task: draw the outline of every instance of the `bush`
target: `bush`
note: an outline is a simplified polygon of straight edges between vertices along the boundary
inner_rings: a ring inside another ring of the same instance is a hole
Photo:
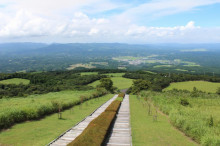
[[[95,119],[92,121],[90,123],[84,131],[73,141],[69,144],[67,145],[70,146],[101,146],[105,140],[106,137],[109,129],[116,115],[116,111],[118,110],[121,102],[116,100],[110,104],[104,112]]]
[[[117,110],[121,103],[121,101],[117,100],[114,101],[107,107],[105,111],[107,112],[108,111],[117,112]]]
[[[180,100],[180,104],[184,106],[188,106],[189,104],[188,100],[185,98],[181,98]]]
[[[119,92],[118,97],[123,97],[124,99],[125,93],[120,93]]]
[[[216,93],[219,95],[220,95],[220,87],[218,88]]]

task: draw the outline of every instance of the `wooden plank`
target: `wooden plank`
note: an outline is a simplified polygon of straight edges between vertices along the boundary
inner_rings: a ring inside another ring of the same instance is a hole
[[[124,100],[123,100],[120,108],[118,113],[110,136],[107,143],[107,146],[132,146],[132,138],[131,134],[130,119],[130,108],[129,99],[129,95],[125,95]]]
[[[76,137],[80,135],[83,131],[89,124],[92,120],[96,118],[103,112],[104,112],[107,107],[116,99],[118,95],[115,95],[114,97],[109,100],[100,107],[93,113],[82,121],[76,125],[60,136],[55,140],[51,143],[49,145],[51,146],[66,145],[73,141]]]

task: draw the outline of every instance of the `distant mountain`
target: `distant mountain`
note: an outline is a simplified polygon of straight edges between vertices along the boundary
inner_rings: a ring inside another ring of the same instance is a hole
[[[64,44],[56,43],[52,44],[34,43],[5,43],[0,45],[0,72],[13,72],[25,70],[27,71],[36,70],[38,71],[43,70],[62,70],[68,68],[70,65],[80,63],[103,62],[107,62],[109,66],[102,66],[103,63],[97,63],[96,66],[98,68],[125,68],[132,70],[142,69],[155,70],[160,71],[158,70],[168,71],[177,69],[194,71],[199,72],[207,71],[212,72],[220,71],[220,44],[149,44],[141,45],[135,44],[105,43],[74,43]],[[148,57],[153,55],[152,61],[148,58],[149,61],[145,64],[143,60],[137,61],[135,63],[131,63],[122,61],[117,61],[112,59],[113,57],[128,56],[147,58]],[[183,61],[181,68],[175,64],[175,67],[170,68],[157,66],[158,68],[153,66],[159,65],[163,65],[163,62],[172,62],[176,59]],[[198,65],[184,67],[182,66],[187,62],[192,62]]]

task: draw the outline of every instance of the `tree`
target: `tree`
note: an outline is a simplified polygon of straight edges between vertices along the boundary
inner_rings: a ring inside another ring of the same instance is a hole
[[[146,80],[138,79],[139,80],[134,80],[133,83],[132,87],[131,92],[135,94],[141,91],[141,90],[145,90],[149,89],[149,88],[151,84],[150,82]]]
[[[100,83],[99,87],[103,87],[104,88],[108,91],[113,92],[114,90],[113,83],[111,79],[109,78],[102,78],[100,81],[101,85]]]
[[[218,88],[216,93],[220,95],[220,87]]]

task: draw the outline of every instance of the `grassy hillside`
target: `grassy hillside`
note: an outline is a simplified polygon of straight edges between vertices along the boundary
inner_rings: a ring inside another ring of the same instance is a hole
[[[144,100],[142,98],[140,101],[135,97],[137,96],[130,96],[131,119],[132,137],[132,139],[133,145],[138,146],[150,145],[161,146],[159,145],[167,146],[171,145],[180,146],[184,145],[185,146],[192,146],[197,145],[196,143],[192,141],[177,130],[172,126],[166,116],[158,112],[158,114],[157,121],[153,121],[153,117],[156,113],[156,109],[155,108],[151,106],[152,114],[148,116],[148,106],[146,103],[143,107]]]
[[[22,83],[22,84],[27,85],[31,82],[30,81],[26,79],[14,78],[13,79],[9,79],[0,81],[0,84],[14,84],[18,85]]]
[[[193,91],[194,86],[195,87],[199,90],[209,93],[216,93],[217,89],[220,87],[220,83],[216,83],[204,81],[189,81],[185,82],[181,82],[175,83],[171,83],[169,87],[166,88],[162,91],[166,91],[171,90],[175,88],[178,89],[182,89],[183,91],[183,89],[191,91]]]
[[[173,91],[169,92],[162,93],[156,92],[144,92],[140,94],[148,101],[151,101],[164,113],[168,115],[170,120],[173,125],[182,131],[196,141],[203,145],[212,146],[216,146],[220,145],[220,116],[219,118],[220,110],[220,96],[216,94],[208,94],[202,93],[198,94],[198,97],[191,97],[191,93],[182,92],[178,91]]]
[[[30,120],[35,120],[40,119],[47,115],[57,112],[61,109],[62,110],[68,109],[72,107],[82,103],[84,101],[94,98],[99,97],[107,93],[106,92],[105,90],[96,91],[92,90],[87,92],[83,91],[64,91],[55,93],[51,93],[43,95],[40,95],[30,96],[27,98],[17,98],[1,99],[0,106],[2,107],[0,111],[0,129],[4,129],[9,127],[17,123],[18,123]]]
[[[113,82],[113,86],[117,87],[119,89],[126,89],[130,87],[131,87],[132,83],[133,83],[132,79],[129,79],[121,77],[112,77],[111,79]],[[100,81],[96,81],[90,84],[88,85],[95,87],[99,84],[100,84]]]
[[[92,99],[83,103],[81,108],[78,107],[80,106],[73,106],[75,107],[69,110],[65,110],[62,114],[63,119],[58,119],[58,115],[57,114],[53,114],[44,118],[40,120],[34,121],[30,121],[18,124],[7,130],[0,132],[0,145],[6,145],[27,146],[33,145],[37,146],[40,146],[48,144],[51,141],[70,128],[83,119],[108,100],[114,96],[110,94],[105,96],[98,99]],[[74,95],[69,94],[70,98],[74,98]]]
[[[1,114],[5,112],[16,111],[21,109],[28,110],[32,111],[38,109],[38,107],[44,105],[46,106],[52,104],[51,102],[54,101],[66,103],[73,101],[75,101],[79,99],[81,95],[88,95],[95,91],[94,90],[90,90],[88,91],[70,91],[52,92],[47,94],[37,95],[31,95],[27,97],[23,98],[13,98],[1,99],[0,106],[0,114]]]

